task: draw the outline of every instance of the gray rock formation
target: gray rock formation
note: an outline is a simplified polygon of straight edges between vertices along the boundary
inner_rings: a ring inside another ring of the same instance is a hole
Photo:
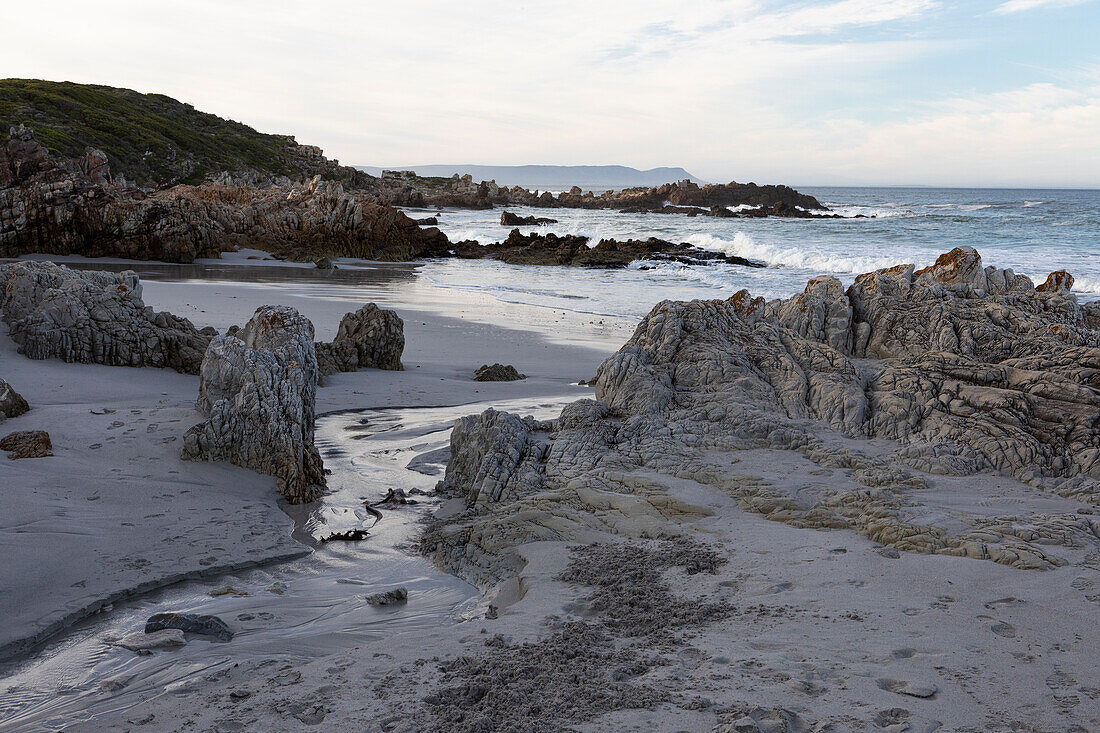
[[[518,381],[526,378],[526,375],[519,373],[517,369],[511,365],[503,365],[495,362],[493,365],[483,365],[476,370],[475,369],[474,380],[482,382],[497,381]]]
[[[292,308],[281,306],[262,306],[242,330],[213,339],[202,361],[200,391],[195,407],[209,419],[186,432],[182,457],[194,460],[225,460],[258,472],[275,476],[279,492],[291,503],[311,502],[320,496],[326,484],[322,462],[314,443],[315,395],[318,376],[311,323]]]
[[[0,277],[7,285],[0,293],[0,315],[9,328],[9,334],[27,357],[34,359],[58,358],[70,362],[140,367],[170,367],[184,373],[197,374],[204,352],[213,335],[213,329],[197,330],[189,320],[164,312],[155,312],[141,301],[141,283],[134,272],[113,273],[75,270],[48,262],[23,261],[0,265]]]
[[[393,311],[380,308],[373,303],[368,303],[355,312],[345,314],[339,325],[337,334],[332,343],[316,342],[315,347],[321,376],[327,376],[341,372],[350,372],[362,368],[374,368],[390,370],[402,370],[401,357],[404,347],[403,320]]]
[[[12,386],[0,377],[0,422],[7,418],[13,418],[25,413],[29,410],[29,406],[26,400],[11,387]]]
[[[846,292],[834,278],[816,278],[794,299],[766,302],[743,291],[724,301],[661,302],[642,320],[630,341],[598,368],[595,400],[575,401],[550,424],[492,411],[456,422],[442,494],[465,499],[465,514],[429,528],[422,548],[443,565],[486,587],[516,567],[508,548],[535,540],[587,541],[595,532],[637,537],[708,513],[669,496],[671,481],[709,485],[734,498],[743,509],[800,527],[853,530],[897,550],[974,557],[1021,568],[1047,568],[1066,563],[1057,548],[1100,547],[1100,524],[1087,513],[976,513],[923,505],[921,490],[954,477],[997,472],[1074,501],[1100,505],[1100,338],[1093,307],[1082,307],[1063,286],[1037,290],[1023,275],[983,265],[976,251],[959,247],[921,271],[908,264],[859,276]],[[771,474],[775,460],[802,466],[811,489],[795,490]],[[865,448],[868,437],[893,440],[893,452]],[[949,514],[954,518],[941,524],[917,518]],[[813,484],[815,475],[833,475],[828,484]]]

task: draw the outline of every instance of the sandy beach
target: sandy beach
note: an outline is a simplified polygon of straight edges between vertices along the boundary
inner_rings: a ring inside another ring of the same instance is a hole
[[[1096,543],[1056,542],[1063,567],[1033,572],[964,557],[900,553],[850,531],[816,531],[767,520],[711,486],[665,475],[657,492],[590,497],[594,513],[583,530],[555,529],[569,541],[525,542],[516,576],[478,588],[448,573],[415,550],[427,515],[446,521],[457,508],[431,491],[443,474],[453,420],[489,407],[548,420],[592,388],[578,385],[633,332],[634,324],[500,301],[422,283],[411,265],[344,262],[339,281],[308,267],[250,261],[243,256],[194,268],[142,264],[145,302],[223,331],[268,302],[291,305],[315,322],[319,339],[330,339],[341,316],[367,300],[396,309],[405,322],[404,372],[365,370],[328,377],[318,391],[318,446],[331,473],[329,496],[305,510],[279,501],[271,479],[234,466],[180,460],[179,436],[201,417],[192,407],[199,379],[163,369],[133,369],[25,359],[4,339],[0,366],[34,408],[4,428],[49,430],[55,456],[3,466],[14,508],[0,533],[3,568],[6,667],[0,716],[5,730],[298,730],[305,725],[389,731],[478,729],[476,717],[451,728],[449,694],[472,695],[469,659],[502,687],[487,690],[494,716],[513,707],[515,725],[541,708],[547,729],[604,730],[767,730],[1086,730],[1100,723],[1100,692],[1091,663],[1100,652],[1094,627],[1100,596]],[[929,483],[911,495],[910,522],[950,526],[950,516],[1071,513],[1088,508],[1005,476],[924,476]],[[851,481],[850,472],[825,467],[794,451],[758,449],[710,456],[793,494]],[[163,609],[217,614],[237,632],[229,644],[194,637],[182,648],[140,656],[115,644]],[[362,542],[317,544],[318,530],[371,525],[358,508],[399,487],[421,503],[387,510]],[[876,458],[891,454],[890,441],[852,439],[821,427],[816,434],[836,449]],[[520,382],[480,383],[470,379],[475,366],[496,361],[514,364],[529,376]],[[394,607],[372,607],[366,597],[396,587],[407,588],[409,601]],[[621,619],[597,640],[577,636],[576,624],[608,617]],[[548,675],[532,681],[508,676],[529,661]],[[595,581],[620,589],[610,605],[590,586]],[[531,696],[540,684],[555,690],[540,706]],[[655,572],[630,575],[650,563]]]

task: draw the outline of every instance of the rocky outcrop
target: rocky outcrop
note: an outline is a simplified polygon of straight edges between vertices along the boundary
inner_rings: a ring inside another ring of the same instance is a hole
[[[503,242],[481,245],[476,242],[460,242],[453,245],[453,252],[457,257],[473,259],[496,259],[509,264],[530,265],[551,265],[619,268],[639,260],[670,261],[692,264],[709,263],[721,263],[763,268],[764,264],[714,251],[700,249],[687,243],[674,243],[658,239],[619,241],[607,238],[590,247],[588,238],[583,236],[530,233],[525,235],[515,228]]]
[[[404,346],[403,321],[394,311],[382,309],[373,303],[368,303],[355,312],[346,314],[341,320],[336,337],[331,343],[316,342],[315,346],[320,376],[327,376],[341,372],[350,372],[362,368],[371,368],[402,371],[401,356]]]
[[[197,330],[189,321],[166,312],[155,312],[141,301],[141,283],[133,271],[114,273],[75,270],[48,262],[25,261],[0,265],[0,280],[4,285],[0,295],[0,315],[9,327],[9,334],[27,357],[34,359],[58,358],[70,362],[140,367],[169,367],[184,373],[197,374],[203,353],[214,334],[212,329]]]
[[[52,456],[52,443],[49,435],[46,431],[38,430],[12,432],[0,439],[0,450],[8,451],[8,459],[38,458]]]
[[[13,418],[25,413],[29,410],[29,406],[26,400],[8,383],[4,379],[0,378],[0,421],[6,418]]]
[[[196,408],[208,418],[185,433],[183,457],[192,460],[227,461],[276,478],[278,491],[291,503],[313,502],[324,491],[325,477],[321,458],[314,444],[315,397],[318,375],[311,323],[292,308],[281,306],[262,306],[242,330],[213,339],[202,361],[200,388]]]
[[[322,180],[319,175],[302,185],[177,185],[163,190],[146,191],[110,182],[106,159],[93,152],[75,161],[53,161],[27,130],[15,131],[0,150],[0,256],[11,257],[31,252],[185,262],[241,247],[252,247],[303,260],[341,256],[404,261],[447,251],[447,238],[435,228],[422,229],[416,222],[368,193],[345,189],[342,183]]]
[[[1074,295],[1062,289],[1037,290],[1026,277],[984,264],[974,249],[957,248],[924,270],[905,265],[861,275],[846,291],[834,277],[816,278],[795,298],[768,302],[743,291],[724,301],[661,302],[642,320],[629,342],[598,369],[594,399],[572,403],[551,423],[491,411],[459,420],[452,433],[451,460],[439,492],[465,500],[467,512],[426,532],[424,549],[443,565],[486,587],[509,574],[518,562],[509,550],[521,543],[540,540],[589,541],[594,531],[635,537],[707,515],[707,510],[674,500],[668,486],[688,482],[713,488],[735,499],[743,509],[802,528],[852,530],[896,550],[964,556],[1031,570],[1066,564],[1065,554],[1085,548],[1100,552],[1100,526],[1089,511],[1051,512],[1049,499],[1100,505],[1100,333]],[[966,485],[956,477],[989,477],[990,472],[1022,481],[1020,503],[984,512],[936,503]]]
[[[531,216],[522,217],[512,212],[505,211],[501,214],[500,223],[503,226],[510,226],[533,225],[539,226],[549,224],[558,223],[558,220],[550,218]]]
[[[526,378],[526,375],[521,374],[514,366],[495,363],[492,365],[483,365],[476,370],[475,369],[474,380],[480,382],[503,381],[518,381]]]

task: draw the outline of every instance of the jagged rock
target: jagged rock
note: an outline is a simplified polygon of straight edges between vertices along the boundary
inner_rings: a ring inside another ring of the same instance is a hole
[[[432,216],[414,220],[418,225],[423,226],[434,226],[438,225],[438,218],[434,216]]]
[[[671,497],[669,482],[688,481],[713,487],[733,498],[742,509],[802,528],[853,530],[892,550],[971,557],[1031,570],[1064,565],[1058,546],[1100,548],[1100,526],[1089,515],[1044,513],[980,514],[923,504],[932,477],[1000,473],[1084,504],[1100,505],[1100,339],[1093,313],[1066,290],[1039,291],[1013,271],[983,267],[977,252],[959,247],[920,272],[910,264],[860,275],[846,292],[834,278],[816,278],[795,298],[769,302],[743,291],[726,300],[659,303],[640,323],[630,341],[598,368],[594,399],[575,402],[550,424],[490,410],[455,423],[446,475],[436,489],[444,496],[464,499],[466,511],[428,526],[421,548],[451,571],[487,588],[522,565],[510,552],[520,543],[544,540],[587,542],[594,531],[636,537],[708,513]],[[836,475],[818,489],[792,493],[790,482],[772,482],[763,462],[760,476],[737,470],[742,451],[787,452]],[[861,448],[868,437],[893,440],[894,452]],[[913,517],[948,515],[952,522],[913,521]]]
[[[503,365],[495,362],[493,365],[483,365],[475,371],[474,380],[479,382],[500,381],[518,381],[526,378],[526,375],[521,374],[511,365]]]
[[[134,272],[111,273],[75,270],[48,262],[23,261],[0,265],[0,277],[7,285],[0,293],[0,314],[9,327],[9,334],[27,357],[34,359],[58,358],[68,362],[95,363],[117,366],[135,366],[170,367],[184,373],[196,374],[211,336],[210,331],[198,331],[189,320],[164,312],[156,313],[142,302],[140,281]]]
[[[325,486],[324,467],[314,443],[315,395],[318,375],[311,323],[292,308],[281,306],[262,306],[242,330],[213,339],[201,363],[199,396],[195,407],[209,419],[189,429],[184,437],[183,458],[195,460],[224,460],[276,478],[278,491],[291,503],[311,502],[320,496]]]
[[[1065,270],[1059,270],[1049,274],[1047,280],[1042,284],[1036,287],[1036,290],[1040,292],[1067,292],[1071,290],[1074,282],[1073,276]]]
[[[31,430],[27,431],[18,431],[11,433],[0,439],[0,450],[9,451],[7,458],[12,459],[36,458],[52,456],[52,443],[49,435],[46,431],[38,430]]]
[[[341,372],[350,372],[362,368],[373,368],[391,370],[402,370],[401,357],[404,348],[403,321],[394,311],[379,308],[373,303],[368,303],[355,312],[344,314],[333,342],[315,344],[320,376],[327,376]]]
[[[399,587],[383,592],[367,596],[366,601],[368,604],[376,606],[385,606],[406,603],[408,596],[407,588]]]
[[[29,406],[26,400],[19,394],[4,379],[0,378],[0,421],[6,418],[13,418],[25,413],[29,410]]]
[[[326,257],[318,259],[314,261],[314,264],[317,269],[328,270],[332,270],[337,269],[335,265],[331,259]]]
[[[342,183],[314,176],[307,187],[205,184],[197,186],[177,185],[150,193],[110,182],[106,159],[96,150],[75,161],[53,161],[28,130],[16,131],[0,149],[0,258],[33,252],[188,262],[200,257],[215,257],[236,247],[252,247],[308,261],[321,257],[357,257],[388,260],[407,260],[448,251],[449,242],[437,228],[422,229],[416,222],[371,194],[345,189]]]
[[[582,236],[532,233],[524,236],[519,229],[513,229],[505,241],[482,246],[476,242],[459,242],[451,246],[455,255],[464,258],[486,258],[497,259],[509,264],[586,266],[595,267],[624,267],[638,260],[672,261],[691,264],[719,262],[763,268],[764,264],[714,251],[700,249],[687,243],[678,244],[655,238],[644,240],[625,240],[603,239],[594,247],[588,247],[589,238]]]
[[[558,220],[550,218],[531,216],[522,217],[512,212],[504,211],[501,216],[500,221],[501,226],[542,225],[558,223]]]
[[[147,620],[144,630],[144,634],[152,634],[163,630],[174,629],[184,633],[191,633],[217,637],[220,641],[229,642],[233,637],[233,632],[223,620],[216,616],[190,613],[166,612],[154,614]]]

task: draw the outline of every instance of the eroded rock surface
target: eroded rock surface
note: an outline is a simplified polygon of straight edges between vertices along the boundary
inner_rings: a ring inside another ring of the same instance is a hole
[[[402,319],[393,311],[380,308],[373,303],[368,303],[355,312],[345,314],[339,325],[337,334],[332,343],[317,342],[315,348],[321,376],[327,376],[341,372],[355,371],[359,368],[372,368],[402,371],[401,357],[405,343]]]
[[[140,367],[170,367],[183,373],[196,374],[207,346],[214,334],[212,329],[197,330],[190,321],[167,312],[155,312],[141,301],[141,283],[134,272],[113,273],[76,270],[49,262],[23,261],[0,265],[0,314],[9,327],[9,334],[27,357],[34,359],[58,358],[70,362]]]
[[[25,413],[29,410],[29,406],[26,400],[8,383],[4,379],[0,378],[0,421],[6,418],[13,418]]]
[[[16,431],[0,438],[0,450],[8,451],[8,459],[18,459],[47,457],[52,455],[52,444],[49,434],[42,430]]]
[[[194,460],[224,460],[276,478],[278,491],[292,504],[313,501],[324,491],[325,479],[322,461],[314,443],[315,398],[318,370],[313,341],[313,324],[292,308],[281,306],[262,306],[242,330],[213,339],[202,361],[200,391],[195,407],[209,419],[186,432],[182,457]]]
[[[1029,484],[1043,494],[1091,505],[1100,504],[1100,337],[1092,312],[1063,287],[1038,290],[1023,275],[983,265],[977,251],[959,247],[921,271],[908,264],[863,275],[846,291],[835,278],[816,278],[795,298],[769,302],[743,291],[724,301],[661,302],[642,320],[630,341],[599,367],[595,399],[572,403],[551,423],[493,411],[459,420],[452,433],[451,460],[439,491],[465,500],[466,513],[428,529],[424,548],[444,565],[486,588],[515,569],[509,548],[536,540],[587,541],[599,532],[635,537],[707,515],[707,510],[674,499],[668,486],[685,483],[714,487],[735,499],[742,508],[798,527],[852,530],[896,550],[973,557],[1020,568],[1042,569],[1065,564],[1078,547],[1100,550],[1100,525],[1090,512],[998,509],[945,509],[935,504],[938,491],[966,491],[962,477],[995,473]],[[780,462],[789,462],[802,484],[773,474]],[[887,439],[869,447],[866,438]]]

